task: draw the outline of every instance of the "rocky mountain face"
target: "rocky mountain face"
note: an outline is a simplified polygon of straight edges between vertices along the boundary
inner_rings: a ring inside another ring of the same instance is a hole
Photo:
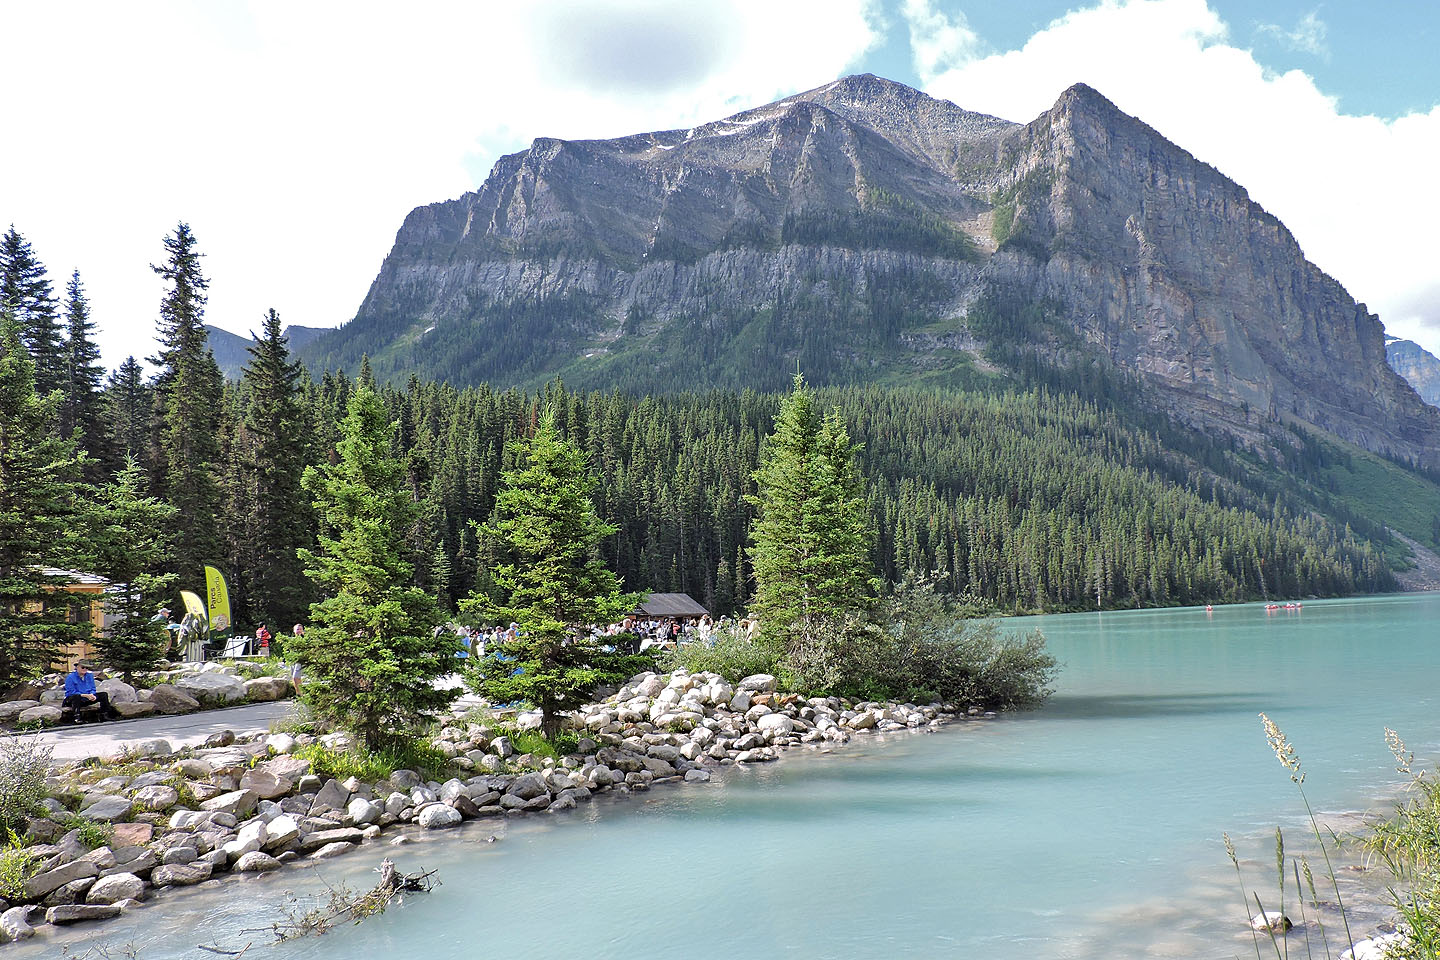
[[[1412,341],[1397,339],[1388,342],[1386,348],[1388,361],[1391,367],[1413,387],[1422,399],[1433,406],[1440,407],[1440,359]]]
[[[1022,358],[1069,370],[1104,369],[1140,379],[1154,403],[1190,423],[1250,438],[1278,422],[1310,423],[1383,454],[1440,467],[1440,418],[1388,364],[1379,319],[1309,261],[1287,229],[1234,183],[1082,84],[1065,91],[1050,110],[1025,126],[978,114],[867,74],[849,78],[703,126],[600,141],[538,140],[526,151],[501,158],[480,191],[412,211],[353,322],[302,350],[314,364],[350,367],[369,352],[380,375],[432,374],[456,381],[533,385],[557,375],[576,385],[648,390],[782,386],[799,364],[813,382],[967,382],[1006,374]]]

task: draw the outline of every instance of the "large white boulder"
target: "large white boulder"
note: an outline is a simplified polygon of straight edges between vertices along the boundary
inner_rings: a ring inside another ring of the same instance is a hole
[[[244,698],[246,692],[245,683],[237,677],[229,674],[211,672],[191,675],[180,680],[175,685],[180,691],[203,703],[220,704],[238,702]]]
[[[96,684],[96,692],[104,692],[108,694],[111,703],[131,703],[138,702],[138,698],[136,688],[117,678],[112,678],[101,681]]]

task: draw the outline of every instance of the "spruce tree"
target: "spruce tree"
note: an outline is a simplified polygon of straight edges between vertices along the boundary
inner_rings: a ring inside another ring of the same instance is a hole
[[[219,557],[221,540],[219,530],[221,494],[217,474],[220,456],[218,432],[224,380],[208,347],[203,318],[208,282],[201,272],[196,240],[188,225],[182,222],[163,242],[168,256],[165,263],[151,268],[170,285],[160,308],[159,337],[162,349],[153,360],[160,368],[155,383],[155,449],[151,467],[157,493],[179,509],[172,566],[186,582],[198,582],[205,562]]]
[[[496,498],[495,519],[482,532],[502,560],[490,572],[494,594],[473,596],[461,604],[461,614],[471,622],[517,623],[518,639],[472,663],[471,686],[491,702],[526,701],[541,708],[543,733],[552,738],[559,732],[560,710],[577,708],[597,685],[622,681],[637,666],[635,658],[603,651],[591,640],[590,626],[612,623],[634,609],[640,597],[621,593],[621,581],[599,556],[600,543],[618,528],[599,519],[590,495],[594,485],[585,453],[559,435],[553,407],[547,407],[531,438],[512,442],[506,456],[516,465],[502,474],[502,486]]]
[[[60,438],[55,431],[55,398],[36,395],[34,363],[20,341],[18,327],[8,311],[0,310],[0,691],[41,674],[56,660],[60,646],[87,638],[91,627],[87,617],[71,624],[71,610],[89,602],[63,591],[67,578],[45,573],[46,568],[62,568],[74,559],[70,554],[75,507],[75,486],[83,461],[68,438]]]
[[[251,615],[268,623],[284,625],[301,620],[306,608],[306,587],[297,551],[310,540],[311,520],[301,489],[308,429],[300,389],[302,366],[291,359],[278,314],[271,308],[263,321],[263,336],[257,336],[249,349],[251,359],[243,374],[243,384],[249,388],[249,407],[246,420],[253,446],[253,459],[247,467],[253,471],[253,504],[250,529],[239,533],[250,541],[254,566],[249,578]]]
[[[31,246],[12,224],[0,242],[0,311],[8,311],[18,324],[20,338],[35,364],[35,389],[42,397],[63,386],[65,367],[58,310],[46,269],[35,255]]]
[[[100,359],[100,351],[93,339],[95,325],[90,319],[89,305],[77,269],[67,284],[65,313],[67,333],[64,348],[65,369],[59,418],[61,435],[68,436],[79,429],[82,446],[95,461],[95,472],[111,459],[107,451],[109,438],[104,421],[102,386],[105,371]],[[87,479],[96,479],[93,472]]]
[[[321,523],[317,549],[300,551],[307,575],[324,598],[310,606],[311,626],[303,637],[287,640],[287,655],[297,656],[306,669],[303,697],[321,720],[335,721],[353,731],[372,751],[396,742],[450,703],[453,694],[435,688],[434,682],[456,669],[454,635],[434,631],[443,619],[432,597],[411,585],[414,568],[404,557],[403,536],[419,510],[405,487],[405,465],[391,452],[395,429],[379,397],[371,389],[358,388],[349,401],[336,463],[306,468],[302,487],[312,495]]]
[[[103,448],[107,457],[106,464],[112,474],[123,469],[128,459],[134,459],[148,475],[149,432],[153,403],[152,391],[145,381],[143,368],[134,356],[130,356],[112,373],[106,385],[104,397],[104,414],[107,438]]]
[[[754,474],[757,492],[747,498],[758,511],[751,528],[750,555],[756,587],[750,610],[760,618],[762,634],[790,648],[814,640],[827,623],[871,604],[876,586],[868,556],[869,529],[862,482],[854,463],[856,449],[837,410],[822,420],[802,376],[796,375],[791,394],[782,401],[774,429],[761,452],[760,465]]]
[[[92,640],[104,665],[122,672],[128,682],[134,672],[151,669],[165,656],[171,639],[167,631],[149,620],[153,610],[165,600],[177,577],[164,571],[169,558],[171,532],[177,511],[175,507],[146,495],[144,473],[132,457],[114,479],[99,489],[90,510],[88,538],[89,569],[111,581],[105,604],[110,627]]]

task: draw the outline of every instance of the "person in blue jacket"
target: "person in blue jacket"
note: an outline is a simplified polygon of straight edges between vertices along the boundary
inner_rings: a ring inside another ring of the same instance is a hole
[[[74,709],[75,723],[81,722],[80,709],[94,702],[99,703],[106,718],[113,719],[118,718],[118,712],[110,705],[108,694],[102,691],[97,691],[92,671],[93,665],[89,660],[78,661],[74,670],[66,676],[64,684],[65,697],[62,706]]]

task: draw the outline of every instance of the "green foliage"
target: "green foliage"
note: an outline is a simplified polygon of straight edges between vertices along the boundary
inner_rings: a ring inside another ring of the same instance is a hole
[[[564,756],[578,751],[579,737],[574,731],[560,730],[548,737],[543,732],[534,730],[519,731],[513,728],[501,727],[495,731],[508,737],[518,755],[530,754],[535,757],[560,760]]]
[[[854,210],[823,210],[803,211],[787,214],[782,225],[781,242],[791,244],[834,246],[858,250],[886,250],[968,261],[979,258],[973,243],[963,231],[911,201],[883,189],[870,188],[862,194],[860,205]]]
[[[246,421],[251,448],[237,461],[245,495],[237,506],[244,532],[235,547],[245,553],[243,567],[251,572],[248,580],[250,613],[253,620],[269,623],[277,636],[289,625],[302,620],[308,594],[296,552],[310,540],[313,524],[300,487],[305,461],[305,417],[300,392],[301,365],[291,359],[278,314],[272,308],[265,317],[262,337],[256,336],[243,377],[251,395]]]
[[[746,631],[726,630],[715,633],[713,645],[694,643],[683,644],[676,650],[668,650],[660,653],[657,660],[658,668],[667,671],[682,668],[691,673],[710,672],[719,674],[733,683],[753,674],[775,674],[785,650],[771,638],[758,634],[753,637]]]
[[[167,256],[165,264],[151,267],[169,286],[161,304],[158,337],[162,349],[153,360],[160,368],[154,384],[157,415],[151,426],[156,432],[152,465],[156,472],[155,486],[177,510],[178,529],[173,548],[173,569],[186,578],[200,578],[204,564],[220,556],[221,495],[218,482],[220,413],[222,406],[223,378],[207,346],[203,319],[208,281],[202,274],[196,237],[183,221],[163,241]]]
[[[1429,960],[1440,955],[1440,781],[1429,771],[1411,771],[1413,755],[1406,752],[1405,744],[1394,731],[1387,729],[1386,736],[1400,771],[1411,776],[1405,794],[1391,818],[1374,825],[1362,839],[1362,844],[1386,866],[1396,883],[1390,889],[1409,941],[1404,948],[1387,954],[1397,960]]]
[[[449,704],[450,694],[433,685],[454,668],[454,638],[432,632],[443,620],[431,596],[410,584],[414,568],[403,556],[402,534],[416,518],[417,507],[403,483],[404,465],[388,452],[394,427],[377,395],[361,386],[350,399],[339,445],[339,463],[307,468],[302,481],[323,521],[317,549],[300,552],[308,575],[324,598],[310,607],[311,628],[303,636],[288,639],[289,652],[305,665],[304,700],[322,721],[332,721],[353,730],[371,751],[405,739],[409,731]]]
[[[782,402],[773,434],[767,439],[754,477],[758,491],[748,499],[758,512],[751,528],[751,554],[756,588],[750,611],[759,616],[762,633],[784,647],[810,643],[820,623],[869,606],[877,582],[870,572],[868,549],[870,535],[861,479],[854,465],[856,451],[837,410],[821,420],[802,377],[797,373],[791,395]]]
[[[0,241],[0,315],[9,315],[17,325],[19,338],[35,364],[35,381],[37,393],[43,397],[65,385],[65,356],[57,307],[46,269],[36,256],[29,242],[20,235],[12,224]]]
[[[54,430],[57,395],[42,399],[35,392],[35,368],[8,315],[0,315],[0,691],[41,674],[54,661],[61,643],[88,638],[90,622],[71,613],[80,609],[84,602],[63,591],[66,577],[44,573],[46,567],[63,568],[72,559],[75,488],[84,460],[70,440],[57,437]]]
[[[90,319],[90,310],[77,269],[72,274],[66,289],[66,336],[63,347],[63,366],[62,399],[59,410],[59,431],[62,436],[70,436],[78,430],[82,447],[92,459],[85,477],[92,481],[98,478],[100,465],[112,461],[109,449],[109,436],[105,423],[102,384],[105,372],[99,349],[94,340],[95,325]]]
[[[130,458],[137,460],[147,472],[151,469],[149,442],[150,418],[153,405],[152,391],[145,381],[143,368],[134,356],[128,356],[111,375],[106,384],[104,399],[104,414],[106,438],[102,446],[105,467],[111,472],[118,472]]]
[[[453,774],[449,760],[438,751],[418,740],[395,740],[381,750],[373,750],[360,746],[347,750],[336,750],[317,743],[296,747],[292,752],[294,756],[310,762],[315,773],[320,776],[343,779],[353,776],[362,781],[372,783],[385,780],[397,769],[408,769],[434,779],[445,779]]]
[[[589,494],[594,485],[584,453],[560,437],[554,408],[547,408],[531,439],[515,441],[509,454],[516,467],[505,472],[496,500],[495,520],[484,528],[482,536],[499,560],[490,571],[491,592],[474,596],[462,604],[462,615],[477,623],[518,623],[519,635],[502,650],[491,650],[471,666],[471,687],[492,702],[526,701],[541,707],[545,734],[553,739],[559,731],[559,711],[580,705],[595,686],[625,679],[633,665],[629,656],[602,651],[589,637],[588,625],[614,622],[637,606],[639,596],[622,594],[620,580],[599,557],[599,544],[618,529],[600,520]]]
[[[39,738],[15,735],[0,736],[0,830],[13,831],[21,819],[39,810],[41,802],[46,796],[45,779],[53,753],[53,748],[41,744]]]
[[[165,600],[177,577],[164,571],[170,559],[170,528],[175,520],[177,508],[143,493],[144,479],[138,464],[131,458],[124,469],[96,493],[88,514],[87,567],[110,581],[112,587],[105,595],[106,612],[110,622],[108,630],[92,639],[104,664],[123,673],[129,683],[137,671],[153,670],[166,653],[171,637],[160,625],[151,622],[150,613]]]
[[[10,828],[6,844],[0,848],[0,900],[12,903],[23,901],[28,880],[35,874],[42,860],[40,856],[24,846],[22,839],[14,830]]]

